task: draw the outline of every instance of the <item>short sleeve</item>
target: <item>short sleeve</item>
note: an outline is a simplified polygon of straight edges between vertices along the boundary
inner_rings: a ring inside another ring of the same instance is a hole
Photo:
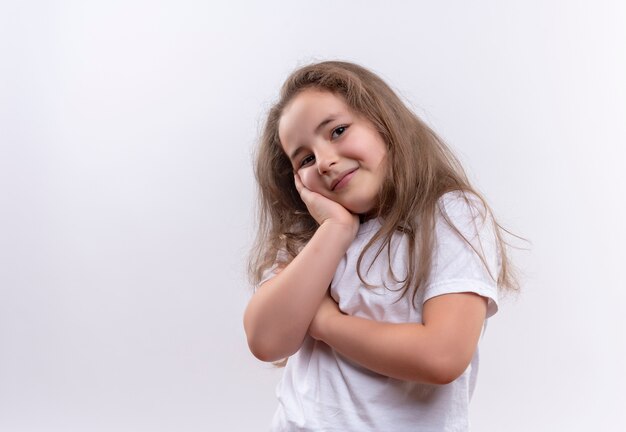
[[[265,270],[262,275],[261,279],[258,284],[254,287],[254,291],[256,292],[259,287],[264,283],[271,279],[277,274],[278,265],[276,262],[273,266]]]
[[[281,264],[287,262],[287,258],[288,256],[287,252],[282,249],[278,251],[275,263],[264,271],[258,284],[253,287],[255,293],[259,287],[264,283],[271,279],[277,274],[279,273],[279,269]]]
[[[423,301],[443,294],[467,292],[473,292],[488,299],[487,318],[492,316],[498,311],[498,291],[497,280],[500,270],[501,262],[493,218],[476,195],[454,191],[443,195],[440,200],[435,222],[436,235],[434,244],[432,268],[429,280],[425,287]],[[459,236],[455,230],[446,223],[442,213],[444,212],[448,219],[471,244]],[[480,252],[484,258],[484,262],[476,251]]]

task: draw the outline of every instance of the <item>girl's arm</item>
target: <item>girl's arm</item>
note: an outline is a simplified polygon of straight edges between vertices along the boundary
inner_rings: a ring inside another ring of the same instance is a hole
[[[311,336],[324,342],[349,359],[371,370],[390,377],[432,384],[446,384],[451,382],[463,373],[469,364],[475,351],[483,326],[487,309],[487,299],[476,294],[467,292],[441,295],[427,300],[423,308],[423,324],[411,323],[386,323],[342,314],[339,310],[337,304],[327,295],[310,327]]]
[[[303,187],[296,174],[296,186],[311,215],[317,220],[320,226],[311,239],[294,260],[275,276],[260,286],[252,297],[244,314],[244,326],[250,350],[259,359],[265,361],[276,361],[289,356],[296,352],[302,344],[312,320],[318,310],[340,261],[356,235],[359,223],[358,218],[340,205]]]

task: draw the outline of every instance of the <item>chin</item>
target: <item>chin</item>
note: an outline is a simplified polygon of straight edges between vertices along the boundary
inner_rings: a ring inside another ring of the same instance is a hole
[[[360,216],[363,216],[370,215],[375,212],[375,211],[374,207],[370,205],[360,204],[348,204],[343,206],[351,212]]]

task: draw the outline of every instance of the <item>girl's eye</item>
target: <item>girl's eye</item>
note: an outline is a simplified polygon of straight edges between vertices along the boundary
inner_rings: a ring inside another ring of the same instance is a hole
[[[339,126],[332,131],[331,137],[332,139],[336,139],[344,133],[347,128],[347,126]]]
[[[299,167],[301,168],[307,165],[312,162],[315,158],[313,155],[308,155],[301,160],[300,165]]]

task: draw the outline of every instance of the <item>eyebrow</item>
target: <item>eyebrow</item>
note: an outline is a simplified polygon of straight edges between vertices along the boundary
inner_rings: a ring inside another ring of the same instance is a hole
[[[333,121],[335,121],[337,116],[336,114],[332,114],[321,122],[320,123],[314,130],[314,134],[318,134],[321,129],[325,126]],[[290,157],[293,161],[298,154],[303,148],[303,146],[299,146],[291,153]]]
[[[329,123],[335,120],[336,119],[336,115],[332,114],[334,115],[331,115],[321,122],[316,128],[314,132],[316,134],[318,134],[321,129]]]

